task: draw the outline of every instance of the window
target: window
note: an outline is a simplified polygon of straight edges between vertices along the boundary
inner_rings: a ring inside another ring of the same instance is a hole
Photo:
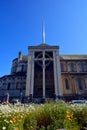
[[[82,90],[83,89],[82,84],[82,82],[80,78],[78,78],[78,85],[80,90]]]
[[[8,83],[7,90],[9,90],[11,85],[12,84]]]
[[[24,82],[20,85],[22,85],[22,89],[24,89],[24,91],[26,87],[26,83]]]
[[[21,85],[18,81],[16,84],[16,89],[21,89]]]
[[[26,72],[27,70],[27,65],[24,65],[23,71]]]
[[[65,79],[66,90],[67,89],[69,89],[69,86],[68,79]]]
[[[21,68],[21,72],[24,72],[24,65],[22,65]]]
[[[65,65],[61,64],[61,71],[64,71],[64,66]]]
[[[70,65],[70,71],[74,71],[74,64],[72,62]]]
[[[49,51],[50,52],[45,52],[45,58],[53,58],[53,52]]]
[[[84,71],[84,64],[82,63],[80,63],[80,72]]]
[[[35,58],[42,58],[43,56],[42,52],[41,51],[39,52],[35,52]]]

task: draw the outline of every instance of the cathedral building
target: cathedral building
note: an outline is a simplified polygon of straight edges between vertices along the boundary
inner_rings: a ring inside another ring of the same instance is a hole
[[[15,58],[12,62],[11,73],[2,77],[0,77],[0,100],[2,101],[6,100],[6,99],[9,94],[9,100],[11,100],[15,98],[19,99],[22,101],[27,100],[25,99],[33,100],[33,101],[37,99],[52,99],[61,98],[67,100],[82,98],[83,98],[87,99],[87,55],[60,55],[59,52],[59,46],[51,46],[47,44],[43,43],[37,46],[29,46],[28,49],[28,55],[22,55],[22,51],[18,53],[18,58]]]

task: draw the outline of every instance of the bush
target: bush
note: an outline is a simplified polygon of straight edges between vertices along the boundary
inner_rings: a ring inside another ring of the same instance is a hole
[[[85,105],[71,105],[61,102],[56,103],[54,102],[50,102],[52,103],[47,103],[42,105],[38,105],[34,104],[27,106],[17,106],[9,105],[11,106],[5,105],[1,105],[0,108],[0,130],[57,130],[61,128],[63,128],[67,130],[80,130],[87,122],[87,104]]]

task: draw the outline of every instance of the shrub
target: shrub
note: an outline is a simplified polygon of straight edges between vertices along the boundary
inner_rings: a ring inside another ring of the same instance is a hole
[[[31,104],[31,105],[24,107],[26,106],[15,106],[9,105],[11,106],[5,105],[1,105],[0,108],[0,130],[58,130],[59,128],[63,128],[67,130],[80,130],[87,122],[87,104],[85,105],[71,105],[61,102],[56,103],[54,102],[50,102],[52,103],[48,103],[41,105]]]

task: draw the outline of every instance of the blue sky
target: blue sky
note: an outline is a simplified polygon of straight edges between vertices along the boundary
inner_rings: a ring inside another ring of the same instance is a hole
[[[37,45],[41,43],[42,43],[42,22],[43,20],[45,24],[46,36],[46,43],[50,45],[59,45],[60,47],[60,54],[87,54],[87,0],[0,0],[0,77],[2,76],[10,73],[11,66],[12,64],[12,60],[18,56],[18,52],[21,50],[24,55],[28,55],[28,46],[31,45]]]

